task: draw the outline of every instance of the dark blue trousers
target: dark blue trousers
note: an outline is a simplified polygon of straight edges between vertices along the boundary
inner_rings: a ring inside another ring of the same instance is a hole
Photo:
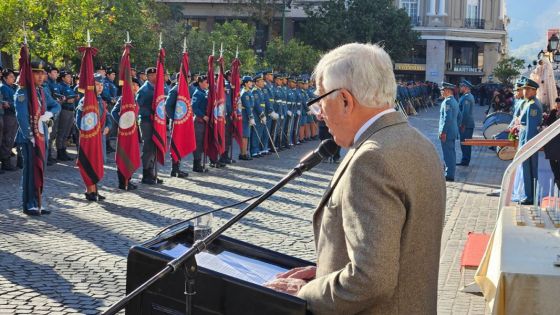
[[[528,202],[534,202],[534,194],[535,186],[534,182],[538,177],[538,153],[536,153],[529,158],[529,159],[524,162],[522,166],[523,171],[524,187],[525,193]]]
[[[462,156],[461,163],[464,164],[469,164],[471,159],[471,146],[461,145]],[[466,139],[472,139],[474,128],[467,128],[463,131],[465,132],[460,132],[460,141],[462,142]]]

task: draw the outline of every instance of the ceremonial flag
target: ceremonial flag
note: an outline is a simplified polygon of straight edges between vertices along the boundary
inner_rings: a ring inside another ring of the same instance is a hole
[[[98,101],[95,89],[94,77],[93,58],[97,52],[96,48],[88,47],[80,47],[79,50],[83,55],[81,63],[79,84],[78,91],[84,94],[84,99],[82,107],[81,127],[79,131],[79,147],[77,164],[79,168],[80,172],[86,186],[94,185],[100,181],[104,175],[102,144],[102,134],[105,124],[106,115],[100,115]]]
[[[171,139],[171,156],[174,162],[178,161],[183,157],[193,152],[196,148],[196,143],[194,129],[193,113],[187,78],[189,70],[189,60],[188,53],[184,52],[183,54],[179,78],[178,77],[177,98],[173,120],[173,125]]]
[[[242,111],[239,94],[240,94],[240,84],[241,86],[240,77],[240,62],[238,58],[235,58],[232,63],[231,76],[231,85],[232,91],[231,95],[232,101],[232,127],[233,131],[232,135],[237,142],[241,148],[243,135],[242,115]]]
[[[164,165],[165,154],[167,149],[166,118],[166,111],[165,106],[166,96],[164,90],[164,67],[165,51],[162,47],[159,52],[156,71],[156,82],[153,100],[152,103],[152,108],[154,113],[152,118],[153,126],[153,132],[152,139],[156,147],[156,157],[158,162],[162,165]]]
[[[135,170],[139,167],[141,162],[140,157],[140,153],[138,137],[138,127],[137,122],[138,110],[132,90],[132,81],[130,61],[130,44],[126,44],[123,52],[119,69],[119,85],[122,87],[121,106],[119,114],[117,142],[116,156],[115,157],[118,171],[127,179],[131,177]]]
[[[39,196],[42,194],[44,182],[44,177],[45,155],[46,147],[44,133],[45,132],[43,123],[40,121],[40,117],[45,113],[46,103],[44,98],[44,94],[42,94],[41,107],[39,105],[38,97],[35,86],[32,71],[29,52],[27,45],[23,44],[20,50],[20,57],[19,61],[20,67],[20,75],[18,83],[20,87],[24,87],[27,89],[28,99],[28,106],[30,127],[35,144],[32,153],[32,160],[35,188]],[[42,199],[38,198],[39,202]]]
[[[207,109],[206,116],[209,118],[206,124],[206,129],[204,143],[204,151],[205,155],[209,157],[211,161],[217,161],[218,156],[219,152],[217,150],[215,143],[214,113],[214,109],[216,93],[215,87],[214,72],[214,56],[210,55],[208,59],[208,70],[207,72],[209,88],[208,87]]]
[[[213,115],[214,135],[214,143],[216,150],[219,154],[223,154],[225,151],[225,95],[225,81],[223,68],[224,62],[222,55],[218,58],[219,70],[216,86],[216,93],[214,103]]]

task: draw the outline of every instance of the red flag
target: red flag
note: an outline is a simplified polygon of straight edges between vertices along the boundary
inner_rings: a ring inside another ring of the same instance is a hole
[[[224,62],[222,55],[218,60],[219,68],[219,72],[216,84],[216,93],[214,103],[214,108],[212,118],[213,118],[214,136],[214,143],[216,150],[219,154],[223,154],[225,151],[225,81],[223,68]]]
[[[41,107],[39,107],[38,97],[35,86],[32,71],[29,52],[26,44],[23,44],[20,51],[20,57],[19,61],[20,67],[20,75],[18,83],[20,87],[24,87],[27,89],[28,99],[28,108],[30,124],[30,128],[32,132],[35,143],[32,160],[35,188],[38,196],[42,194],[44,182],[44,176],[45,156],[46,146],[45,142],[43,124],[39,119],[45,112],[46,104],[44,97],[42,93]],[[40,207],[41,198],[39,197],[38,200]]]
[[[232,91],[231,95],[232,101],[232,123],[233,133],[232,135],[237,142],[241,148],[243,135],[242,115],[242,111],[239,94],[240,94],[240,84],[241,86],[240,77],[240,62],[238,58],[235,58],[232,63],[231,76],[231,85]]]
[[[196,143],[194,130],[193,113],[191,101],[191,97],[189,91],[189,86],[187,80],[189,69],[189,60],[188,53],[184,52],[183,54],[177,90],[178,93],[173,120],[173,125],[171,139],[171,156],[174,162],[191,153],[196,149]]]
[[[209,157],[211,161],[216,161],[219,154],[215,145],[215,135],[213,119],[215,100],[216,95],[214,75],[214,56],[210,55],[208,59],[208,72],[207,72],[209,88],[208,90],[207,107],[207,117],[209,118],[206,127],[204,143],[204,150],[205,154]]]
[[[134,172],[141,164],[139,147],[137,119],[138,113],[138,107],[135,102],[134,96],[132,90],[132,82],[130,62],[130,44],[125,44],[125,46],[119,69],[119,85],[122,86],[121,106],[119,116],[117,142],[116,156],[115,156],[117,168],[124,178],[130,178]]]
[[[83,55],[81,64],[79,86],[79,91],[85,94],[82,108],[81,127],[79,132],[79,139],[80,139],[77,164],[85,184],[88,186],[94,185],[99,182],[104,175],[103,163],[102,140],[102,133],[105,125],[106,111],[101,115],[95,88],[94,78],[93,57],[97,54],[97,49],[90,47],[80,47],[79,50]]]
[[[157,149],[156,154],[157,161],[162,165],[164,165],[165,154],[167,149],[166,118],[166,111],[165,106],[166,96],[164,90],[164,67],[165,51],[162,47],[159,53],[156,71],[156,83],[152,105],[152,108],[154,113],[152,118],[153,126],[153,132],[152,139]]]

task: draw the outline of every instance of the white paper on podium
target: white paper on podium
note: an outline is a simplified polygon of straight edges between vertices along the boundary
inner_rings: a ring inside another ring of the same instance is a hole
[[[242,280],[256,284],[261,285],[276,278],[277,274],[288,270],[273,264],[267,263],[256,259],[243,256],[227,251],[223,251],[217,255],[212,253],[204,252],[195,255],[198,266]],[[181,244],[179,244],[173,248],[160,250],[163,253],[173,257],[177,257],[188,250],[189,248]]]

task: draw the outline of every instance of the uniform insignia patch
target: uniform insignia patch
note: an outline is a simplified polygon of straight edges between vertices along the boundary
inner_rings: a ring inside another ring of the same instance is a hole
[[[24,102],[26,98],[25,95],[19,95],[18,98],[18,102]]]
[[[535,109],[531,109],[530,112],[530,116],[533,117],[537,116],[537,110]]]

